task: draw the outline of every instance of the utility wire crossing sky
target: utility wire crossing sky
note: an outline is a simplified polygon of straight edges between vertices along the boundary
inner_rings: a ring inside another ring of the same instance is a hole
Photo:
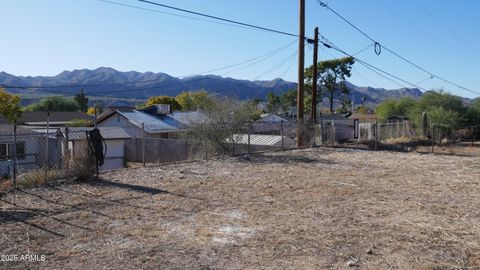
[[[197,75],[209,70],[213,74],[236,78],[265,80],[279,78],[296,82],[296,46],[289,46],[266,58],[260,58],[298,39],[298,1],[250,0],[238,1],[207,0],[203,1],[185,0],[180,2],[172,0],[145,1],[131,0],[97,0],[75,1],[45,0],[0,1],[0,8],[8,25],[3,31],[7,41],[0,43],[2,62],[0,70],[14,75],[35,76],[51,76],[67,70],[108,66],[122,71],[163,72],[174,76]],[[318,26],[326,44],[333,48],[322,47],[319,61],[351,54],[368,64],[356,64],[350,81],[356,85],[380,87],[389,89],[416,86],[423,90],[444,89],[458,95],[474,98],[479,96],[478,80],[475,73],[480,62],[480,39],[476,29],[480,22],[476,12],[480,7],[477,1],[416,0],[396,1],[376,0],[354,1],[341,0],[329,1],[306,0],[306,37],[313,36],[313,29]],[[308,46],[305,61],[307,66],[312,64],[312,48]],[[377,55],[380,44],[382,52]],[[185,9],[196,13],[185,13]]]

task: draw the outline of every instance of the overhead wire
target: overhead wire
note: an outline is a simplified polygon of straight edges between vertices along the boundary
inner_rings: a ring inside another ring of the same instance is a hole
[[[269,28],[242,22],[230,19],[224,18],[195,11],[185,9],[169,5],[167,5],[151,1],[145,0],[139,0],[137,1],[141,2],[161,7],[182,12],[191,14],[212,19],[225,22],[239,25],[247,27],[254,29],[264,30],[265,31],[284,35],[294,37],[300,37],[299,35],[286,32]]]
[[[449,80],[441,76],[435,74],[418,65],[402,56],[394,51],[383,45],[382,45],[347,19],[321,0],[317,0],[320,6],[324,7],[333,13],[338,17],[355,29],[364,36],[370,40],[375,43],[375,48],[380,48],[380,53],[382,49],[387,51],[395,56],[400,59],[418,69],[428,74],[428,75],[446,83],[457,87],[458,88],[475,94],[480,95],[480,92],[471,89]],[[381,54],[376,51],[374,52],[378,55]]]

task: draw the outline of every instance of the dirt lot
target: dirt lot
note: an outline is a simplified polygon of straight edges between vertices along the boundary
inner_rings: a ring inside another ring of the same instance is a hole
[[[45,262],[0,262],[0,267],[6,269],[44,268],[53,269],[134,269],[364,269],[480,269],[480,157],[468,157],[339,149],[314,149],[272,153],[255,156],[124,170],[102,174],[102,180],[21,191],[1,197],[1,218],[0,255],[45,255]]]

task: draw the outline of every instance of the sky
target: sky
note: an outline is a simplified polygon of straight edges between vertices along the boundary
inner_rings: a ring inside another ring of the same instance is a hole
[[[297,82],[297,60],[298,44],[295,37],[229,25],[132,0],[1,0],[2,21],[0,49],[0,71],[23,76],[53,76],[65,70],[105,67],[111,67],[120,71],[161,72],[176,76],[183,76],[212,74],[239,79],[258,80],[268,80],[279,78]],[[480,53],[479,17],[480,1],[462,0],[455,1],[439,0],[364,0],[360,1],[344,0],[325,0],[328,5],[378,42],[431,73],[480,93],[479,73]],[[314,0],[306,0],[306,36],[313,37],[314,27],[319,27],[321,35],[346,52],[352,54],[364,61],[426,90],[443,89],[457,95],[472,98],[479,97],[479,93],[473,93],[435,78],[392,55],[384,49],[380,55],[375,54],[371,41]],[[152,0],[157,2],[295,34],[298,34],[298,1],[293,0]],[[394,89],[413,86],[395,79],[386,79],[356,62],[350,81],[357,85]],[[319,53],[319,61],[345,56],[334,50],[321,46]],[[305,65],[311,65],[313,48],[306,46]],[[223,68],[244,62],[231,68]]]

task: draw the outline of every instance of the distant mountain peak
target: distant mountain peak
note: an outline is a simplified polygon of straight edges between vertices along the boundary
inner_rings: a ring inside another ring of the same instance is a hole
[[[24,86],[85,85],[100,85],[104,84],[109,86],[100,86],[82,87],[86,93],[95,93],[109,90],[109,96],[136,99],[145,99],[151,96],[162,95],[175,96],[184,91],[193,91],[203,89],[211,93],[235,97],[241,99],[249,99],[256,98],[265,99],[268,93],[280,94],[297,87],[296,83],[277,78],[270,80],[261,80],[251,81],[213,75],[198,75],[180,79],[164,73],[144,72],[131,71],[123,72],[110,67],[100,67],[95,69],[77,69],[70,71],[64,71],[55,76],[43,76],[29,77],[15,76],[2,71],[0,75],[0,84],[6,84]],[[355,103],[359,103],[364,95],[370,104],[374,104],[390,98],[399,98],[405,95],[416,99],[423,94],[418,88],[404,88],[392,90],[386,90],[382,88],[374,88],[369,86],[359,87],[345,80],[346,87],[352,91],[351,96],[355,96]],[[70,93],[78,93],[80,87],[67,87],[61,92]],[[22,93],[23,89],[8,89],[17,93]],[[37,91],[41,90],[33,90],[29,93]]]

